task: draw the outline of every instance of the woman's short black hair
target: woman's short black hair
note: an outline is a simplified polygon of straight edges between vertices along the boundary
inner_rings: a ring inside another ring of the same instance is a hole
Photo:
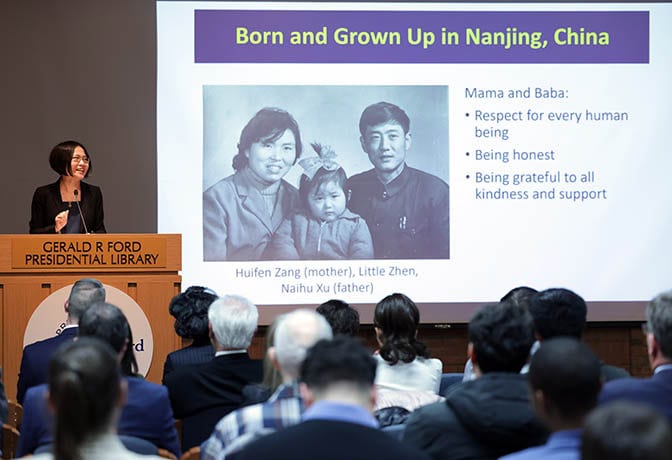
[[[418,356],[429,359],[430,355],[425,344],[416,339],[420,316],[419,311],[416,304],[404,294],[394,293],[384,298],[376,305],[374,313],[374,326],[380,329],[382,334],[382,343],[379,353],[384,360],[394,364],[400,361],[407,363],[411,362]]]
[[[180,337],[208,342],[208,310],[210,306],[218,297],[211,289],[199,286],[191,286],[184,292],[173,297],[169,305],[169,312],[175,319],[174,327],[176,332]]]
[[[239,171],[248,165],[248,159],[244,153],[256,142],[271,142],[278,139],[289,129],[294,135],[296,146],[296,153],[293,164],[295,164],[302,152],[302,146],[299,128],[298,124],[291,114],[284,110],[279,108],[267,107],[260,110],[248,122],[241,133],[238,145],[238,152],[235,156],[232,163],[233,169]]]
[[[72,175],[72,159],[76,148],[79,147],[83,150],[86,156],[89,160],[88,169],[85,178],[92,172],[93,168],[91,158],[86,148],[81,143],[70,140],[57,144],[51,151],[49,161],[51,168],[60,175],[68,176]]]

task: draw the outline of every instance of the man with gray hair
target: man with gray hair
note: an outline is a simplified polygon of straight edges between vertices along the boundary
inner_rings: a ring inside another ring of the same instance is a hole
[[[63,343],[71,341],[76,337],[80,318],[85,311],[93,304],[105,301],[105,290],[103,285],[99,280],[91,278],[83,278],[74,283],[68,298],[64,304],[64,309],[67,315],[64,327],[58,335],[26,346],[23,351],[17,387],[17,400],[22,405],[28,388],[47,382],[48,362],[54,351]]]
[[[201,444],[206,439],[220,419],[243,404],[244,400],[242,389],[248,384],[260,382],[262,378],[262,361],[250,359],[247,351],[257,327],[258,315],[257,307],[247,299],[239,296],[227,295],[213,302],[208,310],[209,334],[215,353],[213,359],[206,363],[180,368],[167,375],[164,383],[168,389],[175,418],[182,419],[182,451]]]
[[[644,379],[630,378],[611,381],[605,384],[599,396],[599,405],[618,400],[624,400],[641,403],[651,406],[665,416],[672,424],[672,289],[658,295],[647,305],[646,316],[647,321],[643,326],[646,337],[647,350],[650,366],[654,374],[651,378]]]
[[[332,338],[332,330],[325,318],[311,310],[299,309],[279,317],[274,339],[275,346],[268,348],[268,357],[282,376],[283,383],[266,402],[241,408],[227,415],[218,423],[209,439],[202,447],[201,458],[207,460],[221,460],[239,451],[250,442],[260,437],[299,423],[305,407],[299,393],[298,380],[301,365],[305,358],[308,349],[319,340]]]

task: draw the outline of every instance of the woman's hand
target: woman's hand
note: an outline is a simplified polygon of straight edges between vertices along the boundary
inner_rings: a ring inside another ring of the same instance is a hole
[[[66,225],[68,220],[68,216],[69,212],[68,210],[64,211],[63,211],[56,215],[55,220],[55,230],[58,234]]]

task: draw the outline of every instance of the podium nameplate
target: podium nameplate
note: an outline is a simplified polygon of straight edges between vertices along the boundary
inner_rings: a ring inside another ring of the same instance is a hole
[[[166,268],[166,240],[155,235],[90,234],[88,235],[56,235],[28,238],[14,238],[12,246],[11,268],[16,269],[31,269],[64,268],[74,269],[85,268],[101,268],[112,269],[116,268],[145,270],[155,268]]]

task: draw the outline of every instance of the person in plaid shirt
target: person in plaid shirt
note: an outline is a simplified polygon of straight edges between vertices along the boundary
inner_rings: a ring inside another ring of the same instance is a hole
[[[275,334],[275,346],[268,349],[269,358],[282,375],[283,383],[270,397],[266,402],[244,407],[232,412],[219,421],[210,437],[201,445],[201,460],[221,460],[238,452],[250,442],[260,437],[299,423],[304,409],[304,404],[300,396],[297,381],[301,364],[305,358],[307,350],[320,339],[332,339],[332,331],[325,318],[311,310],[299,309],[280,317]]]

